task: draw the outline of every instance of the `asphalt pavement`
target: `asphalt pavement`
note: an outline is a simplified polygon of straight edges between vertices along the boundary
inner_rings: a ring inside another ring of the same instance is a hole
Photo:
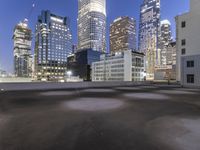
[[[137,87],[94,88],[90,89],[75,89],[47,91],[15,91],[11,92],[3,91],[0,92],[0,150],[200,150],[200,89],[190,89],[167,87],[145,86],[139,86]]]

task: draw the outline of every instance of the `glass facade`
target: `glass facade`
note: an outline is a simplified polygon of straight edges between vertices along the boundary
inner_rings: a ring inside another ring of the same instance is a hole
[[[56,16],[58,15],[53,14],[49,11],[42,11],[42,13],[38,18],[38,22],[36,26],[35,48],[35,77],[39,80],[57,80],[63,77],[64,77],[65,73],[67,69],[67,58],[72,52],[72,37],[70,29],[70,23],[68,18],[66,17]]]
[[[96,51],[102,52],[106,52],[106,0],[78,0],[78,48],[79,50],[84,49],[88,49],[90,48]]]
[[[160,0],[144,0],[143,4],[141,5],[140,16],[139,35],[139,50],[144,53],[146,57],[145,67],[147,75],[147,79],[152,79],[154,78],[154,74],[155,68],[159,61],[158,54],[158,38],[160,22]]]
[[[121,52],[127,50],[131,50],[136,51],[136,22],[134,18],[126,17],[120,17],[113,22],[110,27],[110,49],[112,54],[114,54],[117,52]]]
[[[31,46],[32,36],[32,32],[28,27],[28,23],[26,19],[24,22],[22,22],[15,26],[14,31],[13,39],[14,41],[14,72],[16,77],[31,77],[32,70],[31,65]]]

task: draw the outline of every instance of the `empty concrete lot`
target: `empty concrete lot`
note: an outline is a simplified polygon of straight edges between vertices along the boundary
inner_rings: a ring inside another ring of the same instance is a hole
[[[98,88],[86,89],[76,89],[53,91],[20,91],[14,92],[0,91],[0,150],[200,150],[200,89],[190,89],[166,87],[144,86],[137,87]]]

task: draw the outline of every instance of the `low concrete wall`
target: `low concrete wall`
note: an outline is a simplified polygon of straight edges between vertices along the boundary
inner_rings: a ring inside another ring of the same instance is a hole
[[[29,90],[44,90],[67,89],[85,88],[92,88],[109,87],[127,86],[134,86],[145,85],[149,85],[152,83],[148,82],[80,82],[78,83],[0,83],[0,87],[1,91],[12,91]]]
[[[30,78],[16,78],[12,77],[14,78],[10,77],[11,78],[7,77],[5,78],[0,78],[0,83],[27,83],[28,81],[28,83],[32,82],[32,79]]]

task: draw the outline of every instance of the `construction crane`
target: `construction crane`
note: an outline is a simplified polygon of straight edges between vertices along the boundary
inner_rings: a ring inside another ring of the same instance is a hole
[[[31,8],[27,16],[24,20],[24,23],[28,23],[29,20],[35,8],[36,4],[36,0],[34,0],[32,4]]]

